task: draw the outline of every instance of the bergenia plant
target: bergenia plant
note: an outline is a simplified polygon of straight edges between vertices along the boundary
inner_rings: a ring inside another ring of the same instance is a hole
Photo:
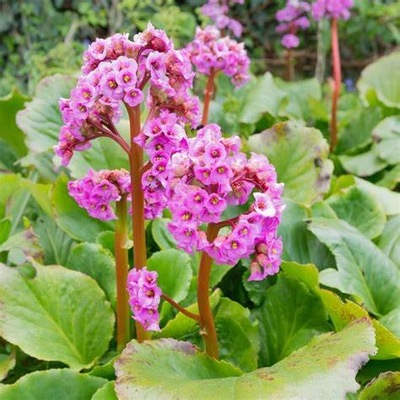
[[[215,75],[220,71],[231,77],[234,86],[247,82],[249,61],[243,45],[223,36],[215,26],[197,30],[196,39],[183,50],[176,50],[164,31],[149,27],[130,40],[127,35],[118,34],[106,39],[97,39],[85,53],[81,76],[69,99],[61,99],[60,104],[64,122],[55,151],[61,157],[63,165],[67,166],[75,151],[83,151],[91,146],[91,141],[100,137],[107,137],[119,144],[129,159],[129,169],[90,171],[86,177],[69,183],[69,193],[92,217],[104,220],[116,219],[115,246],[117,281],[117,346],[120,351],[130,338],[130,307],[136,324],[136,336],[139,342],[149,338],[149,331],[160,330],[158,307],[162,298],[169,302],[181,312],[199,323],[207,354],[218,359],[217,337],[209,299],[209,278],[213,263],[235,265],[241,258],[250,258],[250,280],[261,280],[279,271],[282,243],[277,233],[283,207],[281,198],[283,185],[278,183],[275,169],[264,156],[253,153],[249,157],[242,151],[240,138],[236,136],[224,137],[218,124],[208,124],[208,111],[213,89]],[[165,209],[169,209],[172,219],[168,226],[179,247],[188,253],[201,252],[197,290],[198,314],[191,313],[162,292],[157,282],[157,273],[147,269],[146,252],[145,220],[160,217]],[[199,100],[190,93],[194,77],[190,60],[194,63],[198,71],[209,76],[201,117]],[[122,107],[126,108],[130,123],[129,141],[119,132],[117,126],[122,114]],[[132,218],[133,267],[129,272],[128,261],[128,215]],[[246,211],[234,214],[227,209],[237,206]],[[196,136],[187,136],[189,130],[198,127]],[[146,120],[141,122],[141,112],[145,110]],[[200,119],[203,126],[198,128]]]
[[[315,20],[318,21],[324,18],[331,20],[331,36],[332,58],[332,63],[334,83],[332,98],[330,133],[331,135],[330,148],[332,152],[337,144],[338,127],[337,129],[337,110],[342,78],[341,77],[341,66],[338,31],[338,20],[348,20],[350,17],[350,8],[352,8],[354,4],[353,0],[316,0],[312,5],[312,15]]]
[[[283,34],[281,42],[282,46],[286,48],[286,74],[288,80],[292,80],[294,73],[293,56],[292,49],[298,47],[300,43],[300,39],[297,35],[297,31],[307,29],[310,25],[310,21],[305,13],[309,12],[311,8],[308,2],[296,0],[288,0],[286,6],[276,13],[275,17],[279,24],[276,29],[277,32]]]
[[[217,28],[220,30],[228,30],[232,32],[236,37],[240,37],[243,32],[243,27],[241,23],[237,20],[228,16],[230,7],[236,4],[243,4],[245,0],[209,0],[206,4],[201,7],[201,12],[212,20]]]

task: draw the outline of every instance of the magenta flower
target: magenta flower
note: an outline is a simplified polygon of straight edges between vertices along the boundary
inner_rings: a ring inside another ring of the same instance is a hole
[[[157,283],[158,273],[151,271],[147,271],[146,267],[139,269],[134,268],[128,272],[127,288],[129,295],[129,302],[133,315],[134,320],[142,324],[145,330],[152,331],[160,331],[158,307],[160,302],[162,292]]]
[[[350,10],[354,5],[354,0],[316,0],[312,5],[312,15],[315,20],[320,20],[323,18],[328,18],[341,19],[346,20],[350,18]]]
[[[59,142],[55,149],[56,154],[61,158],[63,166],[68,164],[74,152],[89,148],[92,140],[98,137],[114,137],[119,135],[115,128],[122,114],[120,107],[123,101],[129,107],[139,106],[145,99],[143,88],[148,82],[150,86],[147,102],[154,116],[165,110],[173,110],[180,122],[191,123],[193,127],[197,126],[200,117],[198,100],[189,94],[188,90],[192,87],[194,74],[190,63],[184,50],[174,50],[172,43],[163,31],[154,29],[151,23],[145,31],[135,36],[133,41],[129,40],[127,35],[118,34],[106,39],[97,39],[84,54],[84,63],[81,76],[69,99],[61,99],[60,104],[64,125],[60,132]]]
[[[310,6],[307,2],[296,0],[288,0],[285,7],[276,13],[276,19],[280,24],[277,26],[276,31],[284,34],[281,41],[282,46],[288,49],[290,49],[298,47],[300,43],[300,39],[296,34],[299,29],[307,29],[310,25],[308,18],[302,14],[310,11]]]
[[[232,83],[236,86],[241,86],[249,80],[249,69],[250,61],[244,48],[244,43],[239,44],[228,36],[222,37],[220,31],[214,26],[208,26],[203,29],[198,27],[196,33],[194,41],[188,44],[187,49],[191,62],[195,65],[199,72],[207,75],[211,75],[211,73],[221,71],[231,78]]]
[[[206,4],[201,7],[201,12],[205,15],[209,17],[214,23],[219,30],[228,29],[237,37],[241,36],[243,31],[243,27],[241,23],[235,19],[231,18],[227,15],[229,11],[229,7],[235,4],[243,4],[245,0],[209,0]]]
[[[105,170],[97,171],[89,170],[86,177],[68,183],[69,194],[73,197],[80,207],[86,209],[90,216],[102,220],[109,220],[116,219],[115,212],[109,203],[120,200],[123,195],[129,198],[131,188],[129,172],[123,169],[113,171]]]
[[[275,170],[264,156],[253,154],[249,160],[244,153],[239,152],[238,138],[223,138],[219,126],[214,124],[210,124],[198,131],[197,137],[187,140],[187,157],[182,156],[182,151],[172,156],[168,167],[169,173],[169,189],[165,192],[172,215],[172,221],[169,225],[169,229],[181,248],[188,252],[204,250],[219,264],[236,264],[240,258],[253,256],[251,280],[258,280],[277,272],[280,262],[279,238],[275,235],[283,208],[281,196],[284,185],[277,183]],[[227,227],[213,242],[208,240],[203,229],[204,224],[224,221],[223,214],[230,205],[241,205],[248,202],[252,191],[255,191],[254,196],[255,200],[247,212],[221,223]],[[267,250],[267,254],[262,256],[258,248]],[[276,252],[269,251],[272,245],[276,248]]]

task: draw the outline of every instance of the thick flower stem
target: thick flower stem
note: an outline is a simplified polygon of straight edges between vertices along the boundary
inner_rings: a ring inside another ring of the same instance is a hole
[[[143,165],[143,149],[133,141],[138,136],[141,130],[140,119],[140,105],[134,107],[127,107],[130,123],[130,132],[131,146],[129,158],[130,166],[132,206],[132,228],[134,259],[134,267],[140,269],[146,266],[146,252],[145,229],[144,206],[144,196],[141,183],[141,169]],[[138,342],[142,342],[151,337],[144,329],[141,324],[136,322],[136,334]]]
[[[338,28],[337,19],[333,18],[331,24],[332,53],[333,73],[334,83],[334,87],[332,97],[331,120],[330,129],[331,137],[330,150],[333,151],[337,143],[337,110],[339,97],[340,93],[341,83],[341,64],[339,46],[338,32]]]
[[[209,282],[212,263],[212,258],[205,252],[203,252],[200,263],[198,278],[197,298],[200,318],[200,326],[207,353],[212,358],[218,359],[219,355],[217,337],[214,320],[209,300]],[[217,236],[219,229],[218,224],[209,223],[207,231],[207,238],[209,242],[212,242]]]
[[[128,299],[128,293],[126,289],[126,285],[128,273],[128,251],[126,245],[128,240],[127,219],[127,201],[126,196],[122,196],[121,200],[116,203],[116,214],[118,218],[116,223],[115,234],[115,248],[116,270],[117,298],[117,308],[116,312],[117,316],[117,348],[119,352],[123,349],[130,338],[130,317]]]
[[[215,77],[217,72],[213,69],[211,69],[210,74],[207,81],[206,87],[204,93],[204,103],[202,119],[201,123],[202,125],[206,125],[208,121],[208,119],[210,103],[214,94],[215,86]]]
[[[294,62],[293,53],[292,49],[287,49],[286,52],[286,77],[287,81],[292,81],[294,77]]]

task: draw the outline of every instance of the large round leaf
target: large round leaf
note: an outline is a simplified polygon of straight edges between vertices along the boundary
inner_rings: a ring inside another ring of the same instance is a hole
[[[228,363],[214,360],[199,352],[190,343],[167,339],[140,344],[134,341],[129,344],[115,364],[117,376],[116,390],[119,400],[142,399],[200,399],[204,400],[263,399],[275,400],[296,398],[333,400],[344,399],[347,392],[355,392],[359,386],[354,379],[357,371],[368,359],[368,355],[375,352],[373,328],[366,320],[360,320],[337,334],[325,334],[315,338],[309,345],[299,350],[272,367],[264,368],[245,374]]]
[[[101,246],[97,244],[89,243],[82,243],[75,246],[72,250],[65,266],[68,268],[85,273],[97,281],[99,285],[105,292],[110,303],[115,307],[116,299],[116,283],[115,260],[110,253]]]
[[[328,269],[321,272],[321,283],[353,295],[364,304],[368,310],[378,315],[384,315],[400,306],[400,271],[388,257],[373,243],[360,232],[342,220],[337,220],[320,218],[314,220],[309,224],[309,228],[318,238],[322,242],[326,244],[335,256],[338,270]]]
[[[147,261],[147,266],[149,270],[157,271],[158,275],[158,283],[162,291],[177,302],[183,301],[188,293],[191,279],[192,279],[192,269],[190,265],[190,257],[184,252],[174,249],[170,249],[166,250],[162,250],[152,255]]]
[[[53,369],[55,370],[39,371],[26,375],[21,378],[14,384],[0,386],[0,399],[5,400],[82,400],[90,399],[93,394],[108,381],[106,379],[77,373],[68,369]]]
[[[381,374],[375,379],[366,386],[362,391],[359,396],[359,400],[372,400],[385,399],[396,400],[400,399],[400,372],[394,372],[390,371]]]
[[[277,124],[273,127],[259,134],[254,135],[249,138],[249,145],[250,149],[256,152],[265,154],[276,169],[279,181],[285,184],[284,196],[301,203],[309,205],[320,199],[324,193],[328,190],[333,169],[333,163],[328,159],[329,147],[321,132],[313,128],[307,128],[298,122],[290,121],[291,122]]]
[[[258,309],[254,310],[254,317],[258,318],[261,341],[260,365],[265,366],[272,365],[288,356],[289,354],[308,343],[313,337],[323,332],[329,331],[329,326],[327,323],[327,316],[322,302],[319,296],[315,294],[302,283],[296,279],[279,275],[277,284],[267,290],[264,303]]]
[[[366,236],[371,239],[375,238],[381,234],[384,228],[386,221],[386,215],[384,209],[374,197],[366,191],[353,185],[352,187],[343,189],[328,198],[327,202],[329,205],[335,212],[339,218],[345,220],[351,225],[357,228]]]
[[[375,150],[379,157],[384,160],[390,164],[395,164],[400,163],[400,116],[391,116],[393,117],[388,117],[383,120],[374,128],[373,132],[373,136],[376,143]]]
[[[36,266],[36,276],[31,279],[23,277],[17,270],[0,264],[0,336],[19,347],[26,353],[38,359],[52,361],[60,361],[75,369],[88,368],[106,351],[113,332],[114,317],[110,305],[106,300],[103,292],[93,279],[81,273],[58,266]]]
[[[361,77],[357,84],[361,97],[365,103],[372,105],[376,104],[377,101],[388,107],[400,108],[400,71],[399,67],[400,61],[400,52],[398,51],[386,56],[382,57],[375,62],[367,66],[362,72]]]
[[[378,242],[378,246],[398,267],[400,270],[400,215],[391,218],[386,225],[382,234]]]

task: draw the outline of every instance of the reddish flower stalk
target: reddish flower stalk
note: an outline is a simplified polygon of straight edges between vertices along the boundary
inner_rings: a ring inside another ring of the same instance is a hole
[[[213,69],[212,68],[210,74],[208,77],[206,87],[204,93],[204,103],[203,114],[201,123],[202,125],[206,125],[208,121],[209,109],[212,98],[214,94],[215,86],[215,78],[217,73],[218,72]]]
[[[180,305],[167,295],[164,292],[161,296],[163,299],[169,303],[174,307],[180,312],[186,316],[199,322],[200,320],[200,316],[189,311]]]
[[[144,205],[144,198],[141,181],[143,161],[143,149],[133,141],[138,136],[141,130],[140,119],[140,105],[134,107],[127,107],[130,123],[130,127],[131,149],[129,157],[131,181],[132,211],[132,229],[134,256],[134,265],[136,269],[140,269],[146,266],[146,253],[145,230]],[[141,324],[136,321],[136,333],[138,342],[142,342],[150,337]],[[125,291],[126,281],[125,279],[124,286]]]
[[[200,263],[198,278],[198,283],[197,298],[200,317],[200,322],[201,332],[205,344],[207,355],[218,360],[219,354],[216,329],[209,299],[209,282],[212,263],[212,258],[205,252],[203,252]],[[207,239],[210,241],[214,241],[218,234],[219,228],[218,224],[210,223],[207,230]]]
[[[126,245],[128,239],[127,220],[127,199],[125,194],[116,204],[116,212],[117,218],[115,232],[115,249],[117,293],[117,308],[116,312],[117,316],[117,348],[119,352],[123,349],[130,338],[130,316],[128,300],[128,293],[126,290],[126,284],[128,273],[128,252]]]
[[[330,126],[331,138],[330,149],[332,152],[335,148],[337,143],[337,111],[341,85],[341,66],[339,45],[338,32],[337,19],[332,17],[331,26],[332,50],[333,76],[334,78],[334,85],[332,97],[331,118],[331,122]]]
[[[294,77],[294,65],[293,50],[291,49],[287,49],[286,52],[286,78],[288,81],[292,81]]]

